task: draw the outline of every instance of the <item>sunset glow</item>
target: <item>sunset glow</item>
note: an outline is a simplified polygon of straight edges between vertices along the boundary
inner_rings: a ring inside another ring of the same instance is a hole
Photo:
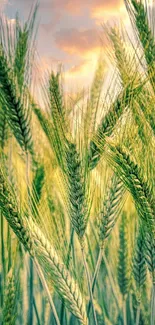
[[[69,88],[73,86],[73,82],[75,83],[75,87],[84,82],[84,85],[89,85],[92,78],[97,61],[101,51],[103,52],[107,45],[102,25],[106,23],[111,25],[115,24],[121,20],[126,24],[126,14],[125,7],[122,0],[89,0],[83,1],[75,0],[74,2],[69,0],[40,0],[40,3],[38,13],[38,19],[39,25],[37,37],[37,50],[41,61],[39,69],[40,73],[44,73],[46,70],[57,69],[57,65],[61,63],[65,72],[65,78]],[[17,10],[24,20],[27,16],[29,11],[34,3],[34,0],[9,0],[3,1],[1,0],[1,8],[6,16],[14,20]]]

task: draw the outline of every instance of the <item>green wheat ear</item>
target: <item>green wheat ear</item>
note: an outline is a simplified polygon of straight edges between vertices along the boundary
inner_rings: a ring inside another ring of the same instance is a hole
[[[127,217],[125,212],[123,212],[122,216],[121,225],[120,223],[119,238],[120,242],[119,246],[118,259],[118,282],[120,290],[123,296],[124,299],[129,290],[130,284],[130,270],[129,255],[128,238],[128,234]]]
[[[1,169],[0,172],[0,202],[1,210],[4,216],[12,229],[26,249],[30,254],[32,256],[34,255],[33,248],[33,242],[26,224],[26,221],[22,218],[18,208],[18,206],[14,191],[12,190],[11,186],[6,179]]]
[[[146,227],[148,227],[149,231],[154,232],[155,227],[154,220],[154,199],[152,191],[150,185],[148,181],[144,180],[143,174],[141,169],[135,162],[131,157],[131,156],[124,147],[120,146],[116,146],[109,142],[108,147],[111,151],[107,151],[107,158],[111,163],[114,167],[117,172],[120,176],[125,185],[130,192],[135,202],[136,207],[139,215],[145,223]]]
[[[8,274],[7,277],[7,282],[5,290],[4,300],[3,315],[3,325],[14,325],[16,324],[17,310],[16,298],[17,292],[17,285],[15,284],[14,273],[13,275],[13,270],[11,269]]]
[[[48,141],[51,148],[54,152],[56,156],[58,164],[62,169],[64,165],[62,151],[61,153],[60,146],[60,142],[54,129],[54,126],[52,122],[49,118],[47,114],[39,108],[37,106],[34,102],[31,102],[33,111],[37,118],[39,122],[42,129],[46,136]]]
[[[141,85],[133,87],[133,82],[132,82],[128,85],[127,85],[121,94],[119,94],[116,100],[111,106],[109,110],[101,122],[93,138],[90,143],[89,154],[89,163],[90,169],[91,169],[95,168],[99,161],[104,151],[104,147],[106,142],[106,137],[107,137],[111,136],[117,123],[119,119],[122,115],[126,107],[130,105],[132,102],[134,97],[135,99],[141,90],[143,86]]]
[[[61,120],[60,123],[65,123],[64,117],[65,113],[63,101],[62,92],[60,88],[60,73],[58,73],[55,75],[52,71],[49,81],[49,88],[50,102],[50,106],[51,114],[54,120],[58,118]],[[58,123],[58,121],[55,122]]]
[[[125,190],[122,181],[115,174],[111,180],[111,184],[107,191],[106,197],[104,201],[103,208],[101,212],[100,220],[99,233],[99,237],[100,245],[103,246],[106,239],[107,239],[111,232],[116,222],[119,213],[121,209],[122,198],[125,192]]]
[[[153,283],[155,283],[155,240],[153,235],[147,231],[146,233],[145,231],[145,257],[146,261],[150,274],[151,274]]]
[[[12,130],[15,137],[20,145],[24,151],[31,150],[32,150],[32,136],[30,126],[30,118],[31,118],[29,110],[26,109],[23,104],[21,100],[20,95],[18,88],[17,82],[10,69],[4,52],[1,45],[0,50],[0,70],[1,86],[1,90],[3,94],[3,99],[2,104],[5,106],[3,106],[6,111],[8,118],[8,122]]]
[[[28,19],[24,24],[22,27],[20,23],[17,15],[16,20],[16,40],[14,58],[14,68],[15,74],[17,77],[18,85],[21,91],[25,83],[29,83],[30,73],[31,66],[32,64],[31,60],[33,56],[34,49],[35,33],[35,28],[36,16],[38,8],[38,5],[36,4],[30,15]]]
[[[141,300],[141,291],[144,285],[145,285],[146,277],[146,271],[145,252],[145,239],[144,234],[141,228],[140,228],[136,243],[136,244],[133,261],[133,270],[132,270],[138,293],[138,300]]]
[[[87,210],[85,194],[85,187],[84,178],[83,167],[80,158],[78,151],[77,153],[76,145],[68,142],[67,146],[66,147],[66,171],[68,183],[69,196],[70,208],[70,213],[72,224],[78,236],[81,243],[82,244],[87,224],[88,213]]]
[[[45,180],[45,170],[43,165],[41,165],[37,164],[37,165],[34,176],[32,184],[32,191],[30,191],[30,195],[29,199],[31,200],[31,204],[30,205],[32,210],[33,216],[36,216],[37,218],[38,213],[37,206],[38,206],[41,199],[42,193],[43,188]]]
[[[68,309],[79,319],[80,323],[84,325],[88,325],[88,322],[86,312],[85,303],[82,295],[77,284],[66,267],[58,256],[54,248],[53,248],[48,240],[37,226],[32,220],[29,220],[29,228],[33,236],[36,254],[39,260],[41,265],[43,265],[44,269],[49,271],[47,271],[49,278],[52,278],[52,283],[56,289],[61,298],[63,298]]]
[[[142,1],[132,0],[125,0],[126,5],[129,12],[129,17],[130,15],[132,22],[134,19],[136,28],[136,32],[138,32],[139,38],[143,48],[145,57],[148,67],[148,72],[150,79],[151,84],[152,82],[153,88],[155,85],[155,63],[154,65],[155,59],[155,45],[154,38],[153,34],[149,25],[149,22],[147,14],[147,8],[146,10]]]
[[[133,84],[135,82],[136,84],[136,78],[138,74],[136,68],[134,72],[133,67],[135,62],[136,65],[135,58],[129,55],[124,44],[124,41],[117,30],[115,29],[117,28],[111,28],[111,30],[109,32],[109,36],[112,42],[112,43],[114,50],[115,57],[116,63],[117,69],[118,67],[118,72],[121,78],[122,83],[124,87],[127,85],[133,80]]]
[[[37,166],[37,167],[33,181],[32,187],[33,187],[35,192],[37,203],[39,202],[41,198],[42,192],[43,187],[45,178],[45,170],[43,165],[41,165]]]
[[[1,106],[0,108],[0,146],[3,151],[4,149],[4,148],[8,139],[8,127],[7,116],[3,108]]]

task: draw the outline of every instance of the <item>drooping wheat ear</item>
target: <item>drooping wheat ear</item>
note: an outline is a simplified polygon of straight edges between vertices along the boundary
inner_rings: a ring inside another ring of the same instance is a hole
[[[70,212],[71,221],[74,228],[78,236],[79,240],[81,244],[82,245],[85,232],[87,224],[87,220],[88,216],[86,204],[85,191],[84,174],[83,172],[81,160],[78,151],[77,153],[76,145],[73,143],[69,143],[66,147],[66,168],[68,183],[69,192]]]
[[[0,46],[0,68],[1,90],[2,102],[3,104],[5,109],[8,116],[8,122],[12,130],[15,137],[22,148],[25,151],[32,149],[32,137],[30,125],[30,117],[31,119],[30,111],[25,108],[20,98],[20,94],[18,90],[18,86],[15,77],[13,77],[13,74],[10,69],[4,52],[2,46]]]
[[[120,244],[119,244],[118,263],[118,281],[119,287],[124,299],[128,292],[130,284],[130,267],[129,256],[128,237],[128,228],[126,220],[127,217],[125,212],[123,212],[122,217],[119,233]]]
[[[129,12],[129,15],[133,21],[134,18],[134,20],[137,28],[136,32],[137,32],[144,51],[145,58],[148,66],[148,70],[149,76],[153,86],[154,88],[155,79],[155,75],[154,71],[155,65],[154,67],[155,57],[155,45],[153,33],[149,25],[149,22],[147,14],[147,10],[144,5],[142,1],[132,0],[125,0],[126,5]]]
[[[135,280],[138,293],[138,302],[140,302],[141,298],[141,290],[145,283],[146,279],[146,272],[145,253],[145,242],[144,235],[141,228],[140,227],[139,233],[137,239],[134,255],[133,262],[133,271],[132,269],[134,280]]]
[[[0,108],[0,148],[3,150],[7,141],[8,137],[8,129],[7,116],[3,108]]]
[[[90,169],[91,169],[95,168],[99,161],[101,156],[104,152],[105,138],[110,136],[113,132],[115,126],[117,122],[121,116],[127,106],[131,104],[132,100],[137,96],[141,89],[142,85],[141,86],[133,87],[133,85],[131,82],[125,89],[117,98],[116,100],[111,106],[109,110],[106,114],[98,128],[95,135],[90,144],[89,155],[89,159]]]
[[[14,276],[12,269],[7,276],[7,283],[5,291],[4,301],[3,314],[3,325],[15,325],[16,323],[16,318],[17,314],[16,307],[16,288]]]
[[[154,201],[151,188],[147,182],[144,178],[142,172],[140,168],[131,158],[131,156],[124,147],[116,146],[109,142],[108,147],[111,151],[107,151],[107,159],[110,159],[111,164],[112,164],[120,176],[125,185],[130,192],[135,202],[135,205],[140,216],[150,230],[154,232],[154,226],[155,228],[154,219]]]
[[[15,196],[12,190],[11,189],[11,185],[7,183],[7,182],[3,173],[1,169],[0,172],[0,202],[1,210],[4,216],[8,222],[10,226],[21,242],[24,246],[26,248],[32,257],[34,253],[33,250],[33,242],[30,235],[26,222],[22,219],[19,211]]]
[[[100,220],[99,233],[99,238],[101,248],[103,246],[106,239],[107,239],[111,232],[114,226],[122,206],[121,204],[125,190],[122,182],[120,178],[115,175],[114,175],[111,182],[111,185],[108,190],[106,196],[105,201],[104,199],[103,209],[101,212]]]
[[[37,256],[42,258],[44,257],[47,263],[49,268],[49,272],[51,273],[53,282],[56,289],[60,296],[64,299],[65,303],[70,311],[76,316],[83,325],[87,323],[86,308],[85,307],[84,300],[78,287],[78,286],[72,277],[71,277],[69,272],[66,267],[59,258],[53,247],[51,245],[47,238],[43,234],[40,229],[36,226],[31,219],[29,225],[33,236],[34,242],[36,246],[36,252]],[[46,262],[43,262],[44,267]]]

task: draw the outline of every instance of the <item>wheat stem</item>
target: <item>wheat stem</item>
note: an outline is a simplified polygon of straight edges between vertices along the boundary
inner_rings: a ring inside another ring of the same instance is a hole
[[[140,319],[140,317],[141,307],[139,302],[136,313],[136,325],[139,325]]]
[[[94,275],[92,283],[92,294],[94,293],[95,287],[97,280],[101,264],[103,255],[103,248],[100,248],[99,254],[98,256],[97,263],[95,269]],[[91,305],[91,301],[89,301],[88,310],[88,316],[89,316]]]
[[[115,300],[116,304],[118,308],[118,310],[120,310],[120,306],[119,301],[117,295],[117,293],[115,289],[115,282],[114,284],[112,273],[107,259],[105,253],[103,253],[103,258],[107,271],[109,280],[111,287]]]
[[[9,225],[7,222],[7,240],[8,256],[8,273],[11,267],[12,261],[12,255],[11,238],[11,230]],[[13,145],[13,141],[12,136],[10,136],[9,143],[9,154],[8,158],[9,166],[8,165],[9,171],[9,180],[11,183],[12,169],[12,159]]]
[[[151,325],[155,325],[155,284],[153,283],[152,291],[151,304]]]
[[[124,299],[123,304],[123,317],[124,325],[127,325],[127,317],[126,304],[126,299]]]
[[[84,249],[83,247],[81,248],[83,261],[84,266],[87,279],[88,288],[90,296],[90,299],[92,307],[94,320],[94,324],[96,325],[98,324],[96,314],[94,305],[93,300],[93,296],[91,282],[89,271],[85,255]]]
[[[34,309],[37,321],[37,324],[40,325],[41,325],[40,319],[39,316],[38,311],[35,300],[34,298],[33,301]]]
[[[28,281],[29,285],[28,284],[29,290],[29,301],[28,318],[28,323],[31,325],[33,325],[33,299],[34,301],[33,294],[34,290],[33,283],[34,276],[33,275],[33,262],[31,258],[29,258],[29,266],[30,272],[28,277]],[[26,153],[26,177],[27,191],[27,195],[28,209],[28,211],[30,207],[29,204],[29,191],[30,179],[29,175],[30,169],[30,160],[28,150]]]
[[[68,269],[69,268],[70,260],[71,250],[73,246],[74,232],[74,228],[72,227],[70,238],[70,240],[67,256],[67,261],[66,265]],[[65,302],[63,298],[62,302],[61,311],[60,316],[61,314],[60,319],[62,325],[63,323],[64,318],[65,306]]]
[[[55,323],[58,325],[60,325],[60,323],[55,307],[54,303],[48,288],[44,275],[38,262],[35,256],[33,259],[34,265],[35,263],[36,269],[37,271],[43,286],[46,292],[51,308],[52,309],[55,320]]]
[[[5,254],[4,239],[4,221],[3,216],[1,210],[0,212],[0,216],[1,222],[0,226],[1,232],[1,255],[2,271],[2,284],[5,285],[6,272],[5,259]],[[3,291],[2,289],[1,296],[1,302],[3,306]]]

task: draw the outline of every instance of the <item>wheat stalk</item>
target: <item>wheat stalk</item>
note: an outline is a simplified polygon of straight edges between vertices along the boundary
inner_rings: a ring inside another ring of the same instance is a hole
[[[133,263],[133,271],[132,269],[134,279],[136,283],[138,297],[137,298],[137,303],[138,303],[136,315],[136,325],[138,325],[140,320],[141,304],[141,292],[146,280],[146,272],[145,253],[145,244],[144,235],[142,231],[142,228],[140,228],[139,233],[137,237],[137,240],[134,254]]]

